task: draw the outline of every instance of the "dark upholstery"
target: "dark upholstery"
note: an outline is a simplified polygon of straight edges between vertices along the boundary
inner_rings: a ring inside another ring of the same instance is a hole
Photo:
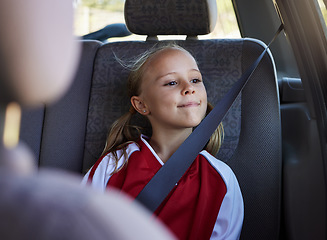
[[[245,215],[244,224],[242,232],[242,239],[278,239],[279,235],[280,216],[281,212],[280,204],[281,198],[281,128],[278,90],[275,75],[273,61],[266,54],[266,56],[243,91],[242,96],[241,133],[238,147],[235,152],[233,157],[228,163],[234,171],[239,181],[243,194],[245,206]],[[245,70],[256,58],[263,49],[258,43],[245,40],[242,55],[242,69]]]
[[[213,30],[216,23],[216,16],[217,12],[215,0],[210,0],[202,1],[196,0],[180,1],[161,1],[145,0],[141,1],[129,0],[125,0],[125,18],[128,29],[132,32],[136,34],[152,36],[159,35],[190,35],[188,36],[204,35],[209,33]]]
[[[22,113],[21,126],[20,135],[20,139],[30,148],[33,153],[35,157],[35,161],[36,159],[37,163],[40,157],[40,153],[42,137],[43,126],[44,116],[44,107],[41,107],[37,109],[23,109]]]
[[[84,148],[85,131],[91,82],[93,71],[93,64],[96,53],[102,43],[95,41],[83,41],[81,60],[73,83],[68,92],[56,103],[37,110],[25,110],[23,114],[21,133],[21,139],[29,145],[33,150],[39,166],[54,167],[76,172],[82,172],[82,163]]]

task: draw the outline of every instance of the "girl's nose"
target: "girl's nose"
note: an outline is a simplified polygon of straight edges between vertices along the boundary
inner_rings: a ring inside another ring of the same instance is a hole
[[[195,93],[195,89],[193,85],[189,83],[185,83],[184,88],[183,86],[182,94],[184,95],[193,94]]]

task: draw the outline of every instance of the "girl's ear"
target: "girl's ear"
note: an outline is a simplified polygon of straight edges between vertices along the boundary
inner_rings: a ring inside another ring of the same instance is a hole
[[[141,114],[141,115],[145,115],[149,114],[149,112],[146,106],[142,100],[139,96],[132,96],[131,99],[131,103],[135,110]]]

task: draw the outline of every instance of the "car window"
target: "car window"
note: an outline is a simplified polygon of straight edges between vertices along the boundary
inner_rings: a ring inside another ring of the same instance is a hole
[[[77,36],[81,36],[98,30],[110,24],[117,23],[124,23],[124,0],[75,0],[74,4],[75,8],[75,20],[74,31]],[[200,39],[215,38],[236,38],[240,37],[240,33],[232,3],[230,0],[217,0],[218,14],[217,23],[213,32],[207,35],[199,36]],[[147,36],[133,35],[121,38],[112,38],[107,41],[140,40],[145,40]],[[185,39],[185,36],[159,36],[159,40],[170,38]]]
[[[318,0],[318,4],[322,13],[323,18],[325,23],[327,23],[327,12],[326,3],[327,1],[325,0]]]

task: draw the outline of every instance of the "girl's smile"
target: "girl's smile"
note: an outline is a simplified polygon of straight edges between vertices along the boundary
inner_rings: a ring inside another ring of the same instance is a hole
[[[191,107],[196,107],[200,106],[201,102],[187,102],[187,103],[179,105],[178,107],[180,108]]]

